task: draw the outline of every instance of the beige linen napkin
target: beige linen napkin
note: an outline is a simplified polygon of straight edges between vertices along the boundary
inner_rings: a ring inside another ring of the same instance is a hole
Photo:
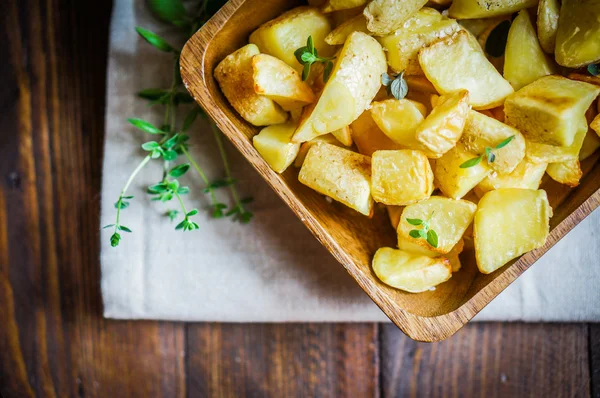
[[[289,322],[293,321],[356,322],[387,321],[386,317],[371,301],[346,272],[318,242],[232,146],[227,145],[236,178],[240,179],[240,190],[256,199],[252,206],[256,218],[248,225],[211,219],[202,210],[197,218],[201,230],[185,233],[174,230],[174,225],[162,214],[171,206],[149,201],[144,188],[156,182],[160,172],[159,165],[149,166],[132,185],[129,193],[135,196],[130,207],[122,212],[122,222],[135,231],[125,235],[118,249],[109,246],[110,231],[102,231],[101,265],[104,314],[108,318],[241,322]],[[130,172],[143,157],[140,145],[147,137],[127,124],[126,117],[142,117],[159,124],[157,113],[133,95],[142,88],[169,86],[170,59],[140,40],[133,28],[138,25],[154,30],[174,42],[177,36],[171,28],[158,22],[149,14],[143,0],[116,0],[112,19],[107,90],[106,134],[101,217],[102,225],[113,223],[115,212],[113,205]],[[476,317],[480,320],[573,321],[600,321],[600,212],[595,212],[582,223]],[[212,177],[222,177],[223,173],[210,129],[199,123],[192,129],[193,154]],[[201,192],[202,182],[192,171],[182,180],[193,189],[185,199],[189,207],[203,208],[207,203]],[[223,200],[228,201],[228,191],[222,190]]]

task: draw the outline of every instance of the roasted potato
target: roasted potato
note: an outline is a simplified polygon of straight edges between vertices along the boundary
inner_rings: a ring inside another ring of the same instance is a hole
[[[592,122],[589,127],[594,131],[596,132],[599,137],[600,135],[600,114],[596,116]]]
[[[493,170],[499,173],[511,173],[524,158],[526,149],[525,140],[521,133],[517,130],[488,116],[476,111],[470,110],[463,131],[460,141],[468,151],[478,154],[486,154],[486,148],[490,149],[493,155],[493,162],[488,162],[488,166]],[[510,142],[500,149],[495,149],[498,145],[511,137],[514,137]],[[484,161],[488,161],[487,156],[483,156]]]
[[[400,221],[401,215],[404,208],[405,207],[399,206],[387,205],[389,206],[386,206],[387,211],[392,227],[396,230]]]
[[[600,146],[600,137],[591,129],[589,129],[586,134],[579,153],[579,160],[582,161],[586,159],[592,155]]]
[[[362,114],[364,110],[368,108],[381,86],[381,76],[387,69],[385,56],[381,47],[375,39],[361,32],[354,32],[348,38],[336,60],[336,62],[330,77],[324,88],[323,92],[309,116],[301,122],[293,138],[293,142],[305,142],[319,135],[325,134],[347,126]]]
[[[362,6],[367,4],[368,0],[326,0],[321,10],[326,13],[337,11],[350,9]]]
[[[331,32],[330,21],[316,8],[303,6],[295,8],[284,13],[278,17],[262,25],[250,35],[249,42],[258,46],[260,52],[268,54],[280,59],[300,73],[303,67],[296,59],[294,52],[299,48],[305,46],[308,37],[312,36],[313,41],[321,56],[332,56],[335,50],[324,41],[325,37]]]
[[[449,253],[461,239],[468,226],[472,223],[477,206],[472,202],[464,200],[456,200],[438,196],[433,196],[429,198],[407,206],[404,209],[397,230],[399,242],[399,247],[403,249],[408,246],[401,247],[400,241],[414,244],[434,253],[443,254]],[[413,230],[419,230],[423,226],[415,226],[407,220],[413,221],[418,220],[429,222],[429,229],[436,232],[438,239],[438,246],[434,247],[429,244],[426,239],[420,238],[414,238],[409,234]]]
[[[471,167],[465,168],[459,167],[463,163],[478,156],[471,152],[467,151],[460,142],[456,146],[447,152],[440,158],[436,160],[434,172],[436,186],[441,190],[444,195],[454,199],[460,199],[484,179],[491,171],[485,162],[481,162]]]
[[[214,76],[218,83],[224,95],[235,110],[246,120],[250,123],[256,126],[262,126],[283,123],[288,119],[288,114],[278,105],[272,100],[255,92],[253,81],[252,58],[259,53],[258,47],[252,44],[248,44],[228,56],[218,64],[214,72]]]
[[[578,157],[588,130],[583,119],[580,119],[580,129],[576,134],[573,143],[569,146],[557,146],[537,143],[528,141],[526,145],[526,157],[533,162],[542,163],[557,163],[572,160],[576,160]]]
[[[490,26],[495,26],[508,18],[505,16],[501,16],[499,17],[484,18],[472,19],[463,19],[458,21],[460,25],[470,32],[474,37],[478,37],[485,32],[489,30]]]
[[[412,93],[416,91],[425,94],[429,94],[429,95],[433,94],[438,95],[438,93],[434,86],[424,76],[414,75],[404,75],[404,80],[406,81],[408,88],[408,92],[407,97]]]
[[[539,78],[553,73],[555,69],[547,55],[543,51],[539,44],[535,29],[532,24],[527,10],[521,10],[512,23],[509,32],[505,50],[504,70],[503,74],[505,79],[509,81],[513,88],[517,90],[533,82]]]
[[[303,184],[369,217],[373,210],[373,201],[370,190],[371,176],[371,158],[337,146],[325,143],[321,143],[310,147],[299,173],[298,179]]]
[[[451,264],[452,269],[452,273],[458,272],[462,267],[459,255],[463,251],[465,244],[462,238],[453,248],[450,252],[445,255]]]
[[[415,137],[418,142],[427,149],[426,153],[428,157],[438,158],[455,146],[462,134],[469,110],[468,99],[468,91],[464,90],[442,96],[436,101],[436,105],[422,123],[416,129]]]
[[[423,9],[409,20],[404,23],[408,24],[412,19],[420,22],[410,24],[413,26],[406,28],[402,28],[390,35],[378,39],[387,51],[388,64],[394,71],[399,72],[403,71],[408,75],[422,75],[423,72],[419,63],[418,54],[421,49],[430,45],[441,38],[448,36],[460,30],[460,25],[454,20],[441,20],[441,14],[435,10],[429,9]],[[422,10],[432,10],[431,12],[425,12]]]
[[[559,76],[545,76],[526,86],[508,97],[505,103],[504,110],[507,124],[513,126],[520,131],[528,141],[560,146],[571,146],[580,127],[580,122],[589,106],[600,92],[600,88],[590,84],[572,80]]]
[[[571,160],[569,161],[549,164],[546,171],[551,178],[559,183],[567,185],[571,187],[575,187],[579,185],[579,182],[583,174],[581,169],[579,160]]]
[[[488,60],[477,42],[468,32],[462,30],[419,51],[419,62],[426,76],[441,94],[445,94],[464,89],[469,91],[469,103],[476,109],[489,109],[501,105],[506,97],[513,92],[512,86],[498,72]]]
[[[366,26],[366,20],[363,14],[360,14],[343,23],[328,34],[326,38],[325,37],[325,42],[331,45],[343,45],[350,34],[357,31],[365,33],[370,34]]]
[[[540,45],[545,52],[549,54],[553,54],[555,49],[556,36],[558,27],[559,14],[560,10],[560,5],[558,0],[539,0],[537,12],[537,34]]]
[[[280,173],[284,172],[287,168],[295,159],[299,151],[300,145],[291,142],[291,138],[295,130],[296,125],[292,123],[286,123],[265,127],[258,134],[253,137],[253,145],[262,157],[271,167],[275,172]]]
[[[459,19],[487,18],[502,15],[509,15],[522,9],[537,6],[538,0],[458,0],[454,0],[448,11],[449,17]]]
[[[353,145],[353,142],[351,133],[350,126],[346,126],[342,128],[331,132],[331,133],[336,139],[344,145],[348,147]]]
[[[389,205],[404,206],[428,198],[433,191],[433,173],[427,157],[421,151],[407,150],[384,150],[374,152],[371,159],[372,167],[371,193],[375,201]]]
[[[304,162],[304,161],[309,150],[313,145],[321,143],[325,143],[341,147],[345,146],[340,142],[331,134],[327,134],[314,138],[313,140],[302,143],[300,147],[299,151],[294,161],[294,166],[300,168]]]
[[[308,84],[303,81],[297,71],[282,61],[272,56],[265,54],[257,54],[252,59],[254,89],[257,94],[263,95],[271,99],[281,106],[284,110],[288,111],[302,107],[315,101],[316,97]]]
[[[388,285],[408,292],[415,293],[423,292],[429,290],[446,281],[452,276],[452,266],[449,260],[444,257],[438,257],[434,258],[385,247],[376,251],[372,264],[374,272],[381,281]]]
[[[367,156],[371,156],[374,151],[381,150],[391,150],[402,149],[402,146],[395,143],[387,136],[384,134],[372,118],[370,110],[365,110],[362,115],[350,125],[353,140],[357,147],[360,153]]]
[[[474,221],[474,233],[475,251],[478,268],[482,273],[487,274],[491,273],[522,254],[540,247],[544,244],[549,233],[549,218],[553,215],[545,190],[505,188],[488,192],[480,199]]]
[[[367,29],[376,35],[381,36],[387,35],[399,29],[406,20],[414,14],[426,4],[428,0],[372,0],[366,7],[363,12],[367,20]]]
[[[538,189],[540,185],[548,164],[546,163],[535,163],[527,159],[523,159],[511,173],[505,174],[491,173],[474,188],[476,195],[481,198],[486,193],[492,190],[504,188],[513,188]]]
[[[416,129],[423,121],[426,114],[426,107],[418,102],[405,99],[398,100],[394,99],[387,100],[373,103],[371,109],[371,116],[381,131],[394,142],[406,148],[413,149],[425,149],[416,139]]]
[[[556,60],[560,65],[571,68],[577,68],[592,63],[600,61],[600,0],[583,0],[575,1],[563,1],[561,8],[555,46],[555,54]]]

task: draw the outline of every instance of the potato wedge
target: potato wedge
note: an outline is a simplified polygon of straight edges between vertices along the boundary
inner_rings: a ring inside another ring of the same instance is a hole
[[[505,174],[491,173],[474,188],[476,195],[481,198],[486,193],[492,190],[504,188],[538,189],[541,183],[548,164],[546,163],[537,163],[524,159],[519,164],[511,173]]]
[[[350,125],[351,129],[352,137],[360,153],[367,156],[372,156],[373,152],[380,150],[393,150],[402,149],[402,146],[395,143],[388,137],[384,134],[372,118],[370,110],[366,110],[361,116]]]
[[[375,39],[361,32],[354,32],[348,38],[336,60],[334,68],[321,96],[309,116],[301,122],[293,138],[293,142],[305,142],[319,135],[325,134],[347,126],[360,116],[370,105],[381,86],[381,76],[387,69],[385,56],[381,47]]]
[[[489,109],[501,105],[506,97],[514,91],[512,87],[498,72],[488,60],[476,40],[467,32],[462,30],[419,51],[419,62],[426,76],[441,94],[446,94],[463,89],[469,90],[469,103],[476,109]]]
[[[555,53],[556,60],[560,65],[571,68],[577,68],[592,63],[600,61],[600,0],[581,0],[577,1],[564,1],[560,9],[560,14],[558,27],[556,36]]]
[[[581,169],[579,160],[571,160],[569,161],[549,164],[546,171],[551,178],[559,183],[574,187],[578,186],[583,173]]]
[[[248,44],[229,55],[223,60],[218,65],[215,69],[214,75],[224,95],[235,110],[247,121],[256,126],[262,126],[283,123],[288,119],[288,114],[278,105],[272,100],[264,96],[257,94],[254,90],[252,71],[252,58],[259,53],[258,47],[252,44]]]
[[[371,193],[375,201],[389,205],[404,206],[428,198],[433,191],[433,172],[426,156],[421,151],[407,150],[398,150],[392,151],[384,150],[374,152],[371,159],[372,167]]]
[[[416,91],[429,95],[433,94],[437,95],[438,93],[434,86],[423,76],[419,76],[415,75],[409,76],[405,75],[404,78],[407,84],[408,88],[408,92],[407,96]]]
[[[407,29],[403,28],[391,35],[379,38],[379,42],[387,49],[388,65],[396,72],[404,71],[408,75],[422,75],[423,72],[419,63],[418,52],[423,48],[427,47],[441,38],[449,36],[461,29],[460,25],[454,20],[441,20],[441,14],[436,11],[437,15],[432,13],[428,13],[423,16],[422,10],[410,19],[419,19],[423,25],[418,25],[413,28]],[[439,15],[439,20],[426,24]]]
[[[401,215],[404,208],[405,207],[399,206],[387,205],[389,206],[386,206],[387,211],[392,227],[396,230],[400,221]]]
[[[382,282],[392,287],[413,293],[418,293],[430,290],[436,286],[448,280],[452,275],[452,266],[449,261],[444,257],[433,258],[385,247],[377,250],[373,259],[373,271]]]
[[[346,126],[342,128],[331,132],[331,133],[336,139],[344,145],[348,147],[353,145],[353,142],[351,133],[350,126]]]
[[[527,141],[526,148],[526,157],[533,162],[542,163],[554,163],[563,162],[571,160],[576,160],[578,157],[588,130],[584,123],[584,119],[581,119],[580,128],[572,144],[564,147],[537,143]]]
[[[301,77],[297,71],[284,62],[274,57],[267,54],[257,54],[252,59],[254,89],[257,94],[266,96],[274,101],[287,111],[300,108],[315,101],[316,97],[308,84],[302,81]]]
[[[335,49],[327,44],[324,40],[331,30],[330,21],[317,8],[302,6],[289,10],[278,17],[262,25],[250,35],[249,42],[258,46],[260,52],[268,54],[280,59],[300,73],[303,67],[296,59],[294,51],[306,45],[307,37],[312,36],[315,48],[317,48],[321,56],[332,56]]]
[[[600,114],[596,116],[592,122],[589,127],[594,131],[596,132],[599,137],[600,135]]]
[[[600,88],[587,83],[572,80],[559,76],[545,76],[515,92],[506,99],[504,110],[507,124],[513,126],[520,131],[528,141],[560,146],[571,146],[579,129],[581,119],[592,102],[600,92]]]
[[[321,10],[325,13],[329,13],[335,11],[345,10],[350,9],[357,7],[363,6],[363,5],[367,4],[368,0],[326,0]]]
[[[321,143],[310,147],[299,173],[298,181],[320,193],[340,202],[366,216],[370,216],[373,210],[373,201],[370,190],[371,174],[371,158],[337,146],[325,143]]]
[[[472,167],[466,168],[460,168],[461,164],[477,156],[471,152],[467,151],[460,142],[456,146],[447,152],[440,158],[436,160],[434,172],[436,186],[441,190],[444,195],[454,199],[460,199],[484,179],[492,171],[485,162],[481,162]]]
[[[513,88],[517,90],[533,82],[539,78],[554,73],[555,69],[547,55],[543,51],[539,44],[535,29],[532,24],[527,10],[521,10],[512,23],[509,32],[505,50],[504,72],[503,73],[505,79],[509,81]]]
[[[366,20],[363,14],[360,14],[343,23],[339,26],[329,33],[325,39],[325,42],[331,45],[343,45],[350,34],[357,31],[365,33],[370,34],[366,26]]]
[[[531,7],[536,6],[539,0],[454,0],[448,11],[449,17],[457,19],[487,18],[502,15],[509,15],[520,10]]]
[[[313,140],[302,143],[300,147],[299,151],[294,161],[294,167],[300,168],[304,162],[304,161],[309,150],[313,145],[321,143],[325,143],[341,147],[345,146],[340,142],[331,134],[327,134],[314,138]]]
[[[283,173],[296,157],[300,149],[300,145],[291,142],[291,138],[295,130],[296,125],[292,123],[286,123],[265,127],[259,133],[253,137],[253,144],[255,148],[263,158],[276,173]]]
[[[326,15],[331,22],[332,28],[336,28],[351,19],[357,16],[357,15],[361,15],[364,8],[364,6],[360,6],[352,8],[340,10],[328,13]]]
[[[475,251],[478,268],[483,274],[488,274],[496,270],[515,258],[529,251],[540,247],[544,244],[549,233],[549,222],[552,212],[545,190],[537,190],[510,188],[505,188],[488,192],[480,200],[474,221],[474,231]]]
[[[394,142],[406,148],[413,149],[425,149],[416,139],[416,129],[424,120],[426,113],[426,107],[418,102],[405,99],[398,100],[394,99],[387,100],[373,103],[370,111],[373,119],[382,132]]]
[[[490,148],[493,155],[494,161],[487,164],[491,169],[503,174],[511,173],[524,158],[526,149],[525,140],[521,133],[517,130],[488,116],[476,111],[470,110],[466,122],[460,141],[468,151],[480,155],[486,153],[486,148]],[[511,137],[514,137],[510,142],[500,149],[495,149],[498,145]],[[487,162],[487,156],[483,156],[485,162]]]
[[[461,240],[464,233],[473,220],[477,205],[469,201],[463,200],[456,200],[438,196],[433,196],[417,203],[406,206],[403,211],[397,230],[399,241],[409,242],[421,247],[429,251],[441,254],[449,253],[454,247]],[[437,233],[438,241],[438,246],[434,247],[429,244],[426,239],[420,238],[414,238],[410,235],[410,231],[422,229],[422,226],[415,226],[407,220],[414,222],[417,220],[425,221],[429,220],[429,228]]]
[[[464,249],[465,244],[462,238],[454,247],[450,252],[445,255],[445,256],[449,261],[451,265],[452,269],[452,273],[458,272],[462,267],[461,261],[459,256]]]
[[[558,26],[560,7],[559,0],[539,0],[537,12],[537,34],[541,48],[548,54],[553,54],[555,49],[556,37]]]
[[[508,18],[505,16],[501,16],[499,17],[484,18],[472,19],[463,19],[458,21],[460,25],[470,32],[474,37],[478,37],[488,31],[491,26],[495,27],[498,24]]]
[[[399,29],[406,20],[414,14],[426,4],[428,0],[372,0],[367,6],[363,12],[367,20],[367,26],[368,30],[379,36],[387,35]]]
[[[417,127],[415,135],[416,140],[427,149],[427,155],[430,157],[438,158],[455,146],[462,134],[467,118],[469,110],[468,99],[468,91],[464,90],[442,96],[436,101],[436,105],[422,123]]]
[[[600,137],[591,129],[589,129],[585,136],[582,146],[579,153],[579,161],[583,161],[592,155],[600,146]]]

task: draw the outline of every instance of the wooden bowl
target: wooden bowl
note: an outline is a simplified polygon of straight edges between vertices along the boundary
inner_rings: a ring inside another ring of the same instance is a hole
[[[464,267],[447,282],[428,292],[416,294],[407,293],[387,286],[378,280],[371,269],[371,259],[377,249],[384,246],[396,247],[396,235],[385,213],[380,211],[370,219],[340,204],[327,202],[324,197],[298,182],[297,169],[291,167],[281,175],[274,172],[254,149],[251,138],[259,130],[240,117],[229,104],[221,92],[213,76],[213,70],[224,57],[248,43],[248,37],[258,26],[299,3],[287,0],[231,0],[187,42],[181,55],[181,70],[184,83],[189,91],[223,132],[318,239],[333,255],[388,317],[406,334],[416,340],[432,342],[444,339],[455,333],[579,222],[600,204],[600,170],[597,153],[582,164],[585,174],[579,186],[574,190],[550,180],[544,182],[542,188],[547,191],[554,213],[551,223],[551,231],[545,246],[520,257],[490,275],[478,273],[472,249],[460,256]]]

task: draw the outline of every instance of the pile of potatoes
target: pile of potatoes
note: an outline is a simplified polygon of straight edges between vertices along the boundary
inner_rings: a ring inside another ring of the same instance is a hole
[[[461,266],[459,256],[466,244],[473,245],[479,270],[489,274],[517,257],[544,244],[549,233],[549,221],[552,211],[545,191],[539,189],[544,174],[561,183],[576,187],[583,174],[579,163],[600,148],[600,109],[596,99],[600,93],[600,79],[584,68],[600,60],[600,0],[563,1],[561,6],[557,0],[309,0],[309,5],[295,8],[260,26],[250,35],[248,44],[226,57],[213,72],[230,105],[250,124],[265,127],[252,139],[255,148],[275,172],[282,173],[293,164],[301,183],[369,217],[378,203],[386,207],[398,236],[398,248],[379,248],[373,259],[373,271],[386,284],[410,292],[424,292],[449,279]],[[294,52],[305,45],[310,35],[320,57],[336,57],[329,79],[324,79],[324,64],[315,63],[304,81]],[[405,98],[393,98],[382,84],[382,74],[401,74],[409,89]],[[503,27],[508,29],[506,43],[493,44]],[[435,240],[425,239],[429,230],[435,231]]]

